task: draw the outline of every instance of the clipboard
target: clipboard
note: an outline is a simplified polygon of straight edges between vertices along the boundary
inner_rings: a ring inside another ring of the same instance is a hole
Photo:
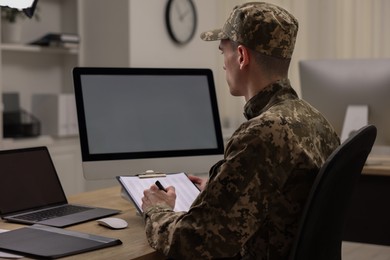
[[[143,212],[142,207],[142,203],[143,191],[150,188],[158,180],[164,187],[173,186],[175,187],[177,197],[175,206],[174,211],[178,212],[183,211],[188,211],[193,202],[199,194],[200,192],[196,185],[191,182],[186,173],[183,172],[179,173],[158,173],[151,171],[147,171],[141,174],[130,176],[117,176],[117,179],[125,192],[134,204],[138,212],[142,215]]]

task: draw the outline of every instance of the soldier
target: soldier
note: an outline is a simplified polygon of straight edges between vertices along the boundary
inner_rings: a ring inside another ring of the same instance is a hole
[[[208,182],[196,177],[191,177],[203,190],[194,202],[188,212],[173,212],[176,196],[174,187],[167,187],[167,192],[161,191],[154,185],[149,189],[144,191],[143,205],[146,233],[150,245],[170,258],[179,259],[207,259],[220,258],[243,259],[287,259],[305,202],[314,179],[323,163],[339,144],[339,139],[332,127],[318,111],[297,96],[288,79],[288,70],[296,39],[298,27],[298,22],[292,15],[282,8],[268,3],[252,2],[235,7],[222,29],[202,33],[201,38],[206,41],[220,40],[219,48],[224,58],[224,68],[230,93],[235,96],[244,96],[246,100],[245,113],[247,120],[235,132],[227,143],[223,160],[218,162],[211,168]]]

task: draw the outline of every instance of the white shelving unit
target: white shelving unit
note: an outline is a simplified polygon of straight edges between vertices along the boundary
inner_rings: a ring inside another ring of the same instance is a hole
[[[25,52],[40,53],[55,54],[74,55],[78,55],[80,50],[76,49],[69,49],[52,47],[48,48],[49,47],[44,47],[31,45],[19,44],[2,43],[1,46],[1,51],[4,52]]]
[[[40,0],[35,14],[40,19],[20,19],[16,22],[21,26],[21,36],[20,43],[9,43],[2,39],[0,45],[0,93],[15,92],[19,93],[21,107],[31,113],[31,98],[33,94],[40,93],[50,93],[54,94],[69,93],[73,92],[71,73],[72,68],[79,65],[80,57],[79,49],[71,48],[73,49],[45,47],[29,45],[29,43],[41,37],[47,33],[79,33],[78,12],[79,0]],[[5,21],[1,21],[1,28],[3,31]]]
[[[79,12],[80,0],[39,0],[36,13],[40,19],[24,19],[19,21],[22,31],[20,43],[8,43],[1,39],[0,48],[0,93],[15,92],[19,93],[21,108],[31,113],[32,94],[50,93],[50,94],[73,93],[73,86],[71,72],[73,67],[80,65],[81,55],[79,48],[65,48],[45,47],[29,45],[28,43],[37,39],[47,33],[80,33]],[[1,126],[0,131],[0,149],[9,149],[44,145],[48,147],[65,190],[66,194],[74,194],[85,190],[81,166],[81,158],[78,137],[58,138],[54,136],[42,136],[35,138],[15,139],[3,138],[3,130]],[[4,109],[1,101],[0,106],[0,113]],[[0,21],[2,31],[5,21]],[[0,118],[0,125],[4,124],[2,118]]]
[[[130,65],[129,54],[123,52],[129,52],[129,0],[117,0],[115,5],[105,0],[39,0],[36,14],[40,17],[38,22],[35,18],[21,20],[22,34],[20,43],[7,43],[0,39],[0,93],[15,92],[19,93],[21,107],[30,113],[32,109],[32,95],[37,94],[50,94],[73,93],[72,70],[74,66],[126,66]],[[44,145],[48,147],[64,187],[67,194],[72,194],[113,184],[113,182],[99,181],[84,181],[81,165],[81,155],[78,137],[59,138],[55,136],[41,136],[37,138],[15,139],[4,139],[1,126],[0,131],[0,149],[9,149]],[[80,37],[80,44],[78,49],[70,49],[34,46],[27,44],[50,32],[55,33],[77,33]],[[0,113],[2,116],[3,105],[0,101]],[[0,125],[4,123],[0,115]],[[3,28],[2,21],[0,21],[1,30]],[[110,17],[109,21],[103,19]]]

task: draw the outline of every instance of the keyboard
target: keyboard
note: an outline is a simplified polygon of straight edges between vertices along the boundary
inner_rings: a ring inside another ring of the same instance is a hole
[[[71,205],[65,205],[58,207],[49,209],[36,212],[29,213],[22,215],[18,215],[18,219],[37,222],[45,220],[68,215],[85,211],[90,209],[91,208],[81,206]]]

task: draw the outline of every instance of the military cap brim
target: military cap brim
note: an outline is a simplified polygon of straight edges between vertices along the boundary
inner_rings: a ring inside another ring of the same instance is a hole
[[[221,30],[223,29],[215,29],[213,30],[212,30],[201,33],[200,38],[205,41],[214,41],[219,40],[226,39],[230,38]]]

